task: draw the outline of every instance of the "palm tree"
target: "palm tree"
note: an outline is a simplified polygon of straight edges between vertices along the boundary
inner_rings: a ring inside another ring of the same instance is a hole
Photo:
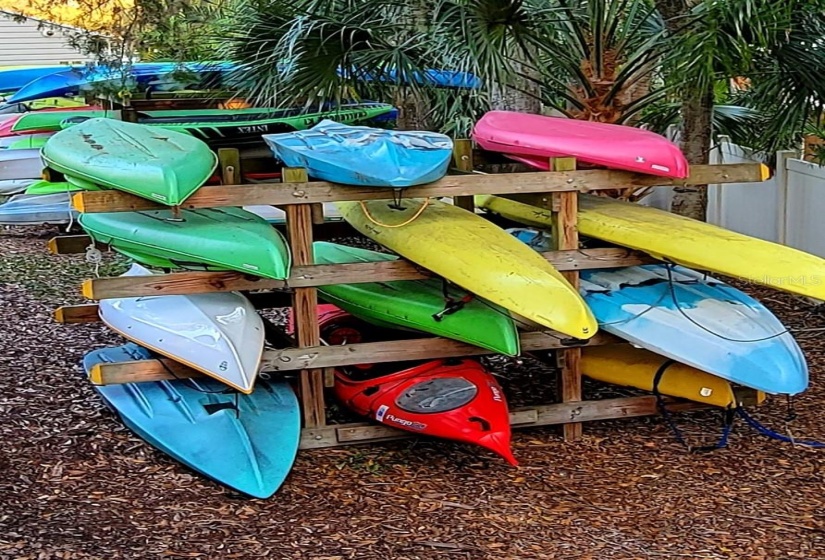
[[[786,146],[801,134],[803,125],[818,114],[825,85],[825,53],[822,49],[824,0],[417,0],[411,4],[393,0],[240,0],[224,45],[224,56],[240,62],[243,87],[257,100],[272,103],[310,103],[362,96],[391,99],[401,94],[426,105],[429,125],[456,135],[466,135],[481,113],[495,107],[538,112],[542,103],[574,118],[662,127],[675,119],[681,122],[683,149],[691,163],[707,163],[712,129],[752,140],[750,146],[766,149]],[[441,90],[407,79],[426,68],[449,68],[474,73],[484,82],[480,90]],[[677,193],[675,211],[704,220],[705,189]],[[727,86],[731,77],[751,77],[752,87],[732,95]],[[365,76],[384,76],[390,67],[397,70],[396,80],[365,81]]]

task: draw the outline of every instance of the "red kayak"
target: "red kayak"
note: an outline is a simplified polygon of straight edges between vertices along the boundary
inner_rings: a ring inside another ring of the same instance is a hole
[[[511,431],[508,408],[502,389],[494,378],[478,361],[469,359],[448,359],[403,364],[398,372],[399,364],[365,364],[349,368],[336,370],[334,391],[338,399],[354,412],[390,426],[415,433],[479,445],[500,455],[512,465],[518,464],[510,448]],[[329,345],[336,345],[372,341],[377,329],[330,305],[319,306],[319,319],[322,337]],[[391,336],[396,333],[381,328],[382,334]],[[381,375],[388,367],[397,370],[392,373]],[[403,338],[408,333],[398,333]]]
[[[572,156],[583,162],[610,168],[673,178],[686,178],[689,170],[687,161],[677,146],[659,134],[628,126],[506,111],[489,111],[475,125],[472,137],[485,150],[502,153],[513,159],[542,170],[548,170],[550,157]]]
[[[29,114],[29,111],[24,113],[20,113],[10,118],[0,121],[0,137],[19,136],[24,136],[28,135],[55,132],[52,130],[29,130],[22,132],[12,132],[12,128],[22,116]],[[88,110],[99,110],[101,107],[93,106],[80,106],[78,107],[61,107],[38,109],[37,112],[51,112],[58,111],[62,112]]]

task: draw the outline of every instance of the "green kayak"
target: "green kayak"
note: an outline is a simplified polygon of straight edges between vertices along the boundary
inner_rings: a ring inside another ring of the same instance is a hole
[[[239,208],[219,208],[181,211],[181,221],[172,220],[172,210],[108,213],[82,213],[78,222],[95,241],[110,245],[113,249],[151,266],[200,269],[233,270],[273,279],[287,279],[291,264],[290,252],[283,236],[262,218]]]
[[[52,182],[41,180],[31,185],[26,189],[25,194],[32,195],[42,195],[69,192],[73,192],[83,190],[99,190],[101,189],[92,184],[87,187],[81,187],[72,183],[71,181],[63,182]]]
[[[453,313],[445,314],[438,321],[433,317],[447,309],[442,281],[435,279],[415,281],[402,281],[331,285],[317,288],[321,298],[338,306],[356,317],[381,327],[411,329],[461,341],[499,353],[514,356],[520,353],[519,339],[515,323],[507,310],[480,298],[474,297]],[[399,257],[369,250],[344,246],[326,242],[315,242],[313,246],[316,264],[391,261]],[[461,301],[469,293],[457,287],[450,285],[448,295],[454,301]]]
[[[20,149],[27,149],[42,148],[50,138],[39,135],[24,135],[21,139],[8,145],[7,149],[11,150]]]
[[[212,174],[217,164],[217,156],[205,143],[193,137],[168,130],[104,118],[94,118],[54,134],[43,148],[41,154],[47,166],[66,175],[88,180],[103,186],[117,189],[172,206],[180,204],[200,187]]]

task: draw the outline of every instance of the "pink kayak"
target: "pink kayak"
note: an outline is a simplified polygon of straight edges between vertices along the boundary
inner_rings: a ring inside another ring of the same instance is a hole
[[[489,111],[477,122],[473,131],[473,139],[485,150],[503,153],[512,159],[546,171],[549,166],[548,159],[552,157],[572,156],[583,162],[611,168],[674,178],[685,178],[688,174],[688,162],[676,145],[660,135],[634,127],[507,111]]]

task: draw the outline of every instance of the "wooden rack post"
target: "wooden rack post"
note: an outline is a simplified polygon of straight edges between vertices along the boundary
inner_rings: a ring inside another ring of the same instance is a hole
[[[473,148],[471,139],[454,139],[453,160],[456,170],[467,173],[473,172]],[[472,212],[476,211],[475,210],[474,198],[471,194],[470,196],[458,196],[454,198],[454,205]]]
[[[311,204],[299,204],[286,206],[288,236],[292,255],[293,265],[298,266],[310,265],[314,263],[313,250],[313,224]],[[320,346],[320,334],[317,313],[317,289],[313,287],[293,289],[293,322],[297,341],[300,348]],[[301,398],[303,406],[304,424],[306,428],[313,428],[325,425],[324,379],[323,370],[317,369],[301,370],[300,379]],[[282,178],[285,183],[308,183],[307,171],[303,168],[282,168]]]
[[[578,192],[562,192],[553,194],[551,198],[552,202],[553,221],[552,238],[555,250],[577,250],[579,246],[577,227]],[[557,375],[557,393],[563,403],[582,401],[581,348],[573,348],[565,350],[559,350],[556,355],[559,371]],[[551,158],[550,163],[550,171],[564,172],[576,170],[576,159],[569,158]],[[579,439],[582,435],[582,423],[575,422],[564,424],[563,431],[565,439],[569,441]],[[561,272],[574,288],[579,289],[579,273],[575,270]]]

